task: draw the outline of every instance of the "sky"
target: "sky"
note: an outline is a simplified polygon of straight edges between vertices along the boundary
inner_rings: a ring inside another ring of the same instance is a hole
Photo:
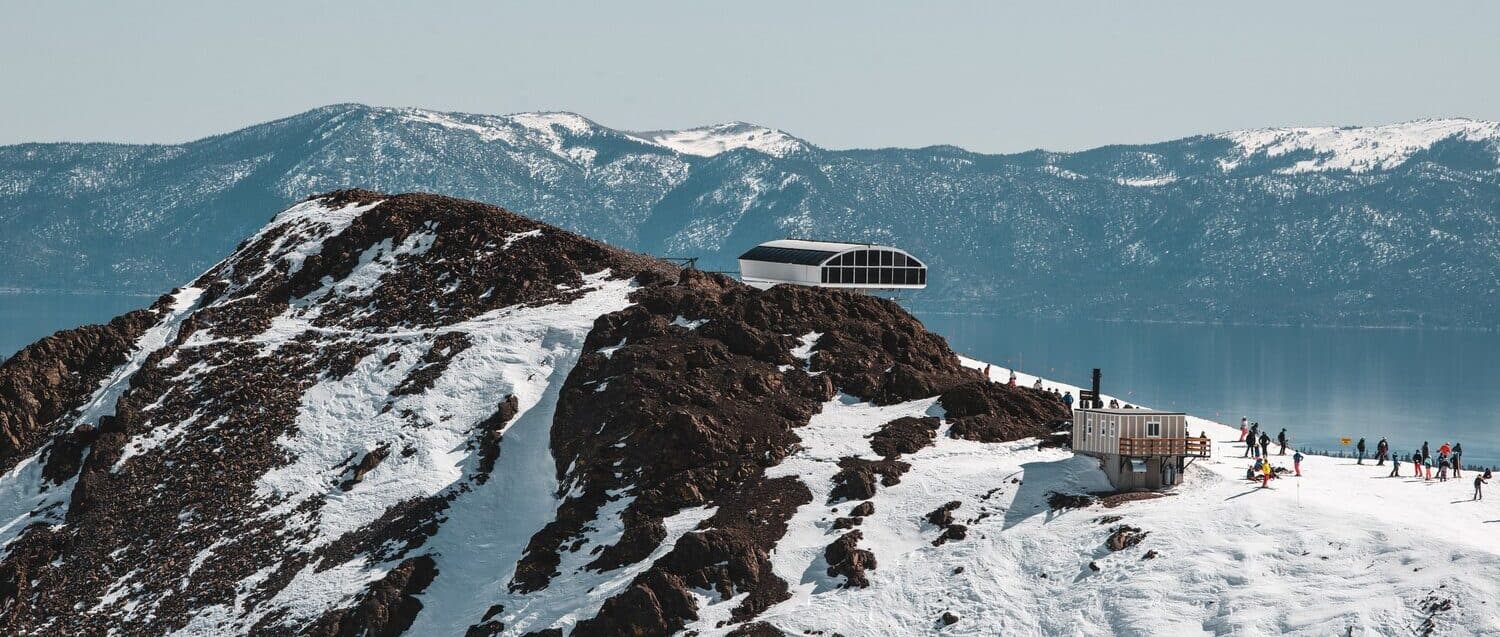
[[[1500,2],[945,2],[577,2],[282,2],[93,2],[0,0],[0,144],[40,141],[182,142],[334,103],[349,102],[495,114],[564,109],[623,130],[669,129],[740,120],[776,127],[828,148],[953,145],[978,151],[1075,150],[1109,144],[1159,141],[1197,134],[1256,127],[1377,124],[1432,117],[1500,118]]]

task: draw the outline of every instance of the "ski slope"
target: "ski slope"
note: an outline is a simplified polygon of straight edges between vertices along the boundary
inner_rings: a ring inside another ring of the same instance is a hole
[[[1190,416],[1193,431],[1206,431],[1215,442],[1214,456],[1189,466],[1182,485],[1163,498],[1053,512],[1045,500],[1050,491],[1073,493],[1108,489],[1108,483],[1091,459],[1058,449],[1038,449],[1032,440],[995,445],[950,439],[941,428],[934,446],[903,458],[914,465],[897,486],[882,487],[872,501],[876,512],[860,527],[879,562],[866,589],[834,589],[823,575],[821,552],[804,571],[794,599],[773,607],[760,617],[788,634],[1097,635],[1406,635],[1418,634],[1500,635],[1500,614],[1493,605],[1500,582],[1500,553],[1491,538],[1500,521],[1500,498],[1469,503],[1472,478],[1443,482],[1388,477],[1389,467],[1358,466],[1350,459],[1307,457],[1301,478],[1274,479],[1267,490],[1245,480],[1237,429]],[[787,460],[784,471],[800,471],[835,461],[848,447],[837,442],[873,433],[887,418],[873,416],[871,409],[887,409],[893,419],[911,407],[840,406],[815,418],[804,431],[805,452]],[[826,545],[840,534],[830,524],[857,502],[819,509],[814,529],[788,533],[789,552],[811,544]],[[953,499],[961,502],[955,517],[970,528],[967,539],[931,546],[939,531],[923,519],[924,514]],[[1150,533],[1138,546],[1111,553],[1104,542],[1115,524],[1129,524]],[[700,625],[702,635],[724,635],[732,628]],[[991,379],[1005,383],[1011,370],[992,366]],[[1043,380],[1044,387],[1077,393],[1078,387]],[[1429,613],[1427,605],[1452,600],[1451,610]],[[945,611],[960,617],[951,627],[939,621]],[[1037,377],[1017,372],[1018,383],[1029,387]],[[796,556],[772,556],[780,565]],[[720,617],[711,604],[704,616]],[[1290,456],[1273,461],[1290,467]]]

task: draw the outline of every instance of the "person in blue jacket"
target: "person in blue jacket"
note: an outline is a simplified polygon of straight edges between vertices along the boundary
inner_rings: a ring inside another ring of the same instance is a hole
[[[1391,454],[1392,466],[1392,470],[1388,477],[1400,477],[1399,471],[1400,463],[1400,455],[1398,454]]]
[[[1074,402],[1074,398],[1070,390],[1063,395],[1063,401],[1070,410]]]

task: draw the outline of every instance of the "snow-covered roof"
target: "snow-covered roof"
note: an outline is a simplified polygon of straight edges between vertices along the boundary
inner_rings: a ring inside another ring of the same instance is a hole
[[[1095,413],[1100,413],[1126,415],[1185,415],[1184,412],[1170,411],[1142,408],[1077,408],[1077,411],[1085,411]]]

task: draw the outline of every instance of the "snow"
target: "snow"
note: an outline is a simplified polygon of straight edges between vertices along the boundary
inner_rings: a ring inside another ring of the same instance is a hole
[[[871,456],[864,436],[897,414],[920,415],[924,401],[886,407],[868,406],[840,397],[799,432],[805,448],[767,473],[803,476],[815,499],[798,511],[772,558],[775,572],[790,582],[794,597],[759,616],[789,634],[938,634],[940,614],[953,611],[961,621],[940,631],[946,635],[1211,635],[1215,634],[1364,635],[1411,634],[1426,615],[1418,606],[1431,592],[1454,601],[1456,610],[1437,616],[1435,634],[1485,635],[1500,632],[1500,613],[1489,603],[1500,591],[1500,553],[1489,525],[1500,521],[1490,505],[1468,502],[1472,479],[1441,483],[1387,476],[1388,467],[1359,466],[1347,459],[1308,457],[1303,464],[1304,478],[1281,478],[1265,491],[1244,480],[1236,429],[1194,417],[1189,426],[1215,439],[1215,456],[1190,465],[1185,482],[1164,498],[1054,513],[1046,503],[1047,492],[1105,491],[1109,485],[1093,460],[1062,449],[1038,449],[1032,439],[991,445],[948,438],[945,423],[933,446],[902,458],[914,466],[897,485],[880,488],[872,501],[876,512],[859,527],[879,563],[865,589],[834,589],[822,569],[821,550],[837,536],[827,525],[854,502],[825,507],[831,464],[842,454]],[[954,517],[969,528],[968,538],[933,547],[938,531],[921,517],[951,499],[962,502]],[[1111,525],[1097,520],[1107,514],[1151,533],[1140,545],[1113,554],[1103,547]],[[701,635],[723,635],[733,627],[700,622]],[[1043,380],[1044,387],[1077,393],[1078,387]],[[1005,382],[1011,370],[993,367],[991,380]],[[724,601],[707,606],[704,617],[719,617]],[[1037,377],[1017,372],[1018,385],[1030,386]],[[1156,560],[1141,559],[1147,550],[1159,551]],[[965,365],[981,369],[984,363],[964,358]]]
[[[690,320],[680,315],[678,315],[672,320],[671,325],[682,327],[691,330],[695,330],[708,322],[708,319],[702,319]]]
[[[1495,159],[1500,163],[1500,146],[1495,143],[1500,137],[1500,123],[1460,119],[1435,119],[1387,125],[1364,127],[1271,128],[1224,133],[1219,136],[1235,143],[1243,154],[1241,159],[1220,161],[1221,168],[1228,172],[1239,166],[1244,160],[1257,155],[1276,157],[1297,152],[1311,152],[1315,157],[1298,161],[1291,166],[1277,171],[1286,174],[1339,170],[1357,173],[1394,168],[1410,159],[1413,155],[1447,139],[1491,142]]]
[[[652,131],[632,134],[637,139],[684,154],[706,157],[712,157],[727,151],[744,148],[777,157],[786,157],[806,147],[804,142],[779,130],[741,122],[735,122],[711,126],[673,131]]]

